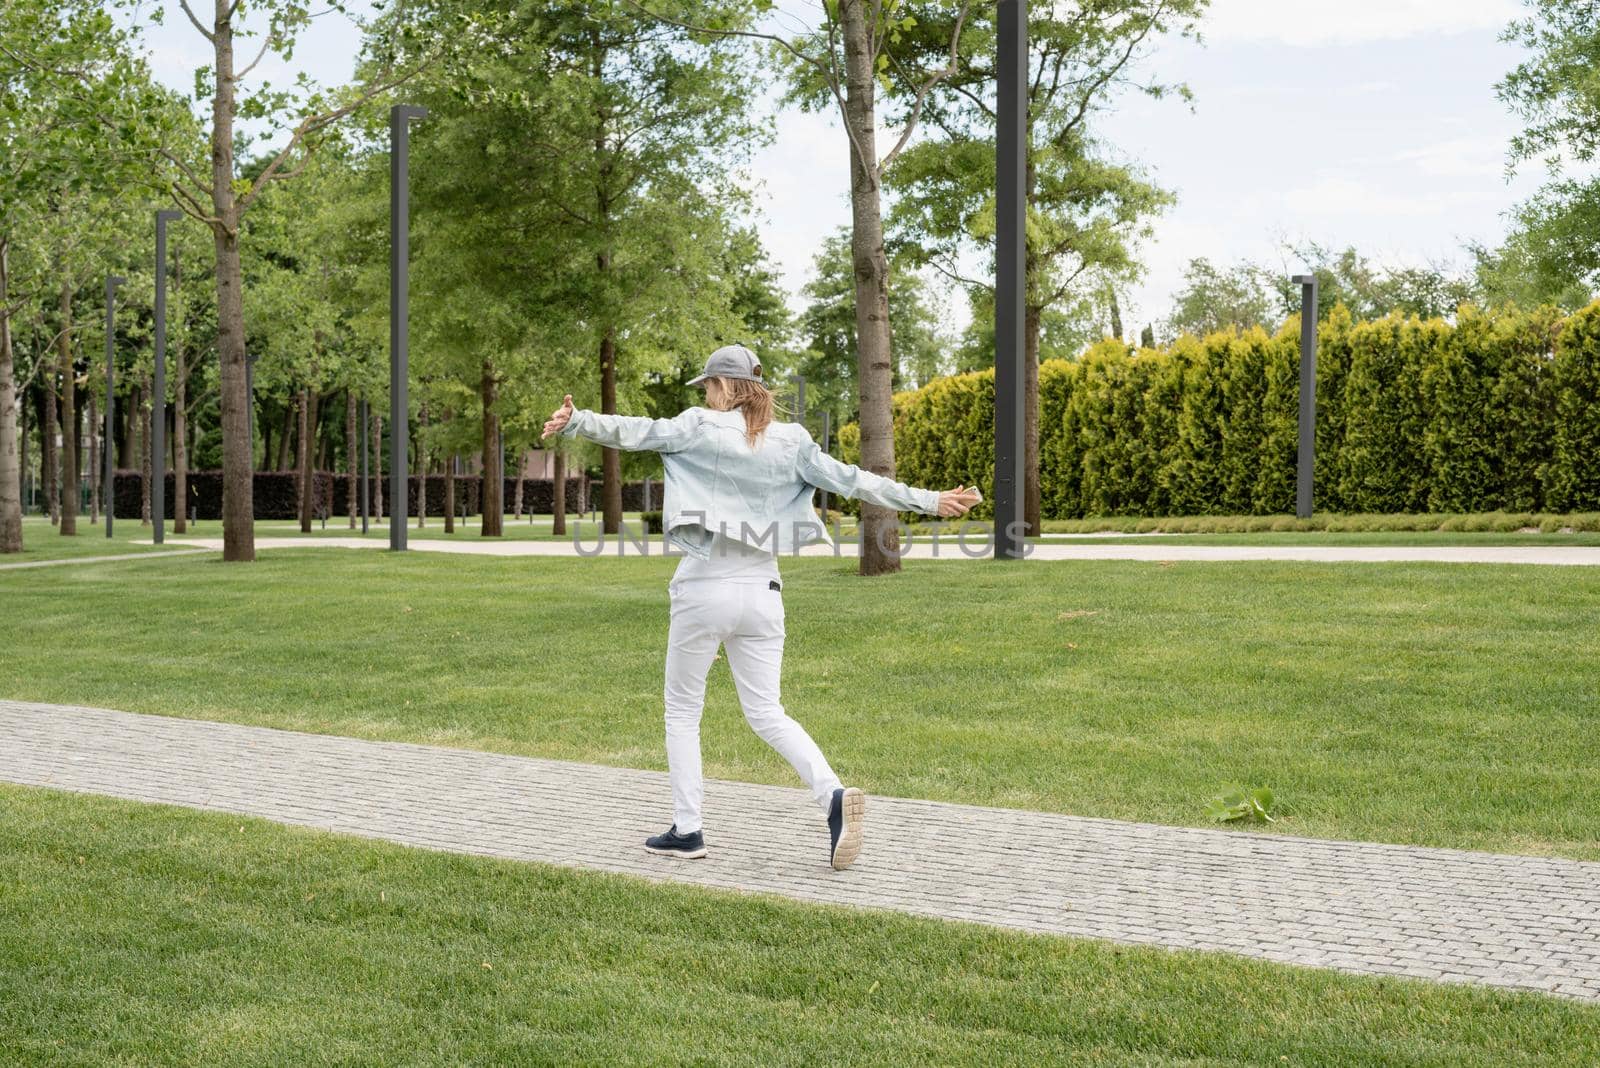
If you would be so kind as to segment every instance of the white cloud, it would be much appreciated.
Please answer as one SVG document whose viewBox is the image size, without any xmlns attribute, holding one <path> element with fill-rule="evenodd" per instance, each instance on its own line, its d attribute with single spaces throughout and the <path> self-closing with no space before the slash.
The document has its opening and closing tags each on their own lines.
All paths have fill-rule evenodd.
<svg viewBox="0 0 1600 1068">
<path fill-rule="evenodd" d="M 1477 136 L 1458 138 L 1425 145 L 1398 153 L 1395 157 L 1396 161 L 1415 170 L 1421 176 L 1448 178 L 1480 178 L 1503 173 L 1506 155 L 1503 143 L 1498 140 Z"/>
<path fill-rule="evenodd" d="M 1215 0 L 1202 22 L 1202 33 L 1214 42 L 1273 42 L 1294 46 L 1344 44 L 1500 28 L 1523 12 L 1516 0 L 1284 0 Z"/>
<path fill-rule="evenodd" d="M 1405 186 L 1386 186 L 1345 176 L 1327 176 L 1283 194 L 1283 207 L 1290 218 L 1366 218 L 1383 217 L 1412 218 L 1458 212 L 1488 213 L 1505 199 L 1498 190 L 1484 188 L 1440 190 L 1421 182 Z"/>
</svg>

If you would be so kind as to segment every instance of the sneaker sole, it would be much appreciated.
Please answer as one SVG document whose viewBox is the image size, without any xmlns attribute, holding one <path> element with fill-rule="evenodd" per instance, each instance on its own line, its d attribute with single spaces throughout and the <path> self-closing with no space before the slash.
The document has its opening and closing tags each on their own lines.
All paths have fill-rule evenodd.
<svg viewBox="0 0 1600 1068">
<path fill-rule="evenodd" d="M 846 788 L 842 800 L 843 826 L 839 840 L 831 859 L 831 866 L 836 870 L 843 870 L 851 865 L 859 857 L 864 839 L 865 795 L 859 788 Z"/>
<path fill-rule="evenodd" d="M 656 855 L 684 859 L 697 859 L 704 858 L 707 854 L 707 850 L 703 847 L 697 850 L 679 850 L 658 848 L 645 845 L 646 852 Z"/>
</svg>

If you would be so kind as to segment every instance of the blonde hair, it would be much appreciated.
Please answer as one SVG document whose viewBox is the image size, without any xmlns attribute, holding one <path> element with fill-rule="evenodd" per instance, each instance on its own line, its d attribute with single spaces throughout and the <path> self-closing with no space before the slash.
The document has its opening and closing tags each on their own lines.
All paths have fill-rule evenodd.
<svg viewBox="0 0 1600 1068">
<path fill-rule="evenodd" d="M 745 416 L 747 442 L 753 450 L 758 440 L 773 420 L 775 413 L 787 414 L 764 384 L 753 380 L 713 376 L 707 381 L 706 400 L 708 406 L 721 410 L 741 410 Z M 709 384 L 714 381 L 720 389 L 720 404 L 713 404 Z"/>
</svg>

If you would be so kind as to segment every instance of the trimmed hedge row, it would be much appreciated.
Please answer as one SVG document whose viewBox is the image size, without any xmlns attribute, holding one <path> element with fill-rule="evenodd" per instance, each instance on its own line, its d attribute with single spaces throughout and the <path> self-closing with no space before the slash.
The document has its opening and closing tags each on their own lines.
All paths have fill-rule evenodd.
<svg viewBox="0 0 1600 1068">
<path fill-rule="evenodd" d="M 253 485 L 254 510 L 256 518 L 291 519 L 298 517 L 298 482 L 293 472 L 256 472 Z M 200 520 L 216 520 L 221 518 L 222 490 L 222 473 L 218 471 L 192 471 L 187 474 L 189 510 Z M 143 475 L 138 470 L 118 470 L 113 476 L 114 518 L 139 519 L 142 513 Z M 334 477 L 325 471 L 313 474 L 314 499 L 324 511 L 330 509 L 334 490 Z M 175 478 L 169 471 L 165 478 L 165 518 L 172 519 L 177 513 Z M 341 482 L 339 500 L 344 501 Z"/>
<path fill-rule="evenodd" d="M 257 519 L 297 519 L 299 514 L 298 480 L 294 472 L 257 472 L 253 480 L 254 514 Z M 221 471 L 195 471 L 188 474 L 189 503 L 199 520 L 221 519 L 222 481 Z M 341 473 L 313 472 L 314 515 L 346 517 L 348 476 Z M 143 477 L 136 469 L 115 472 L 113 488 L 116 518 L 139 519 L 142 509 Z M 524 484 L 524 510 L 537 514 L 551 514 L 554 497 L 553 479 L 525 479 Z M 458 514 L 478 514 L 481 497 L 481 477 L 461 474 L 454 479 Z M 445 510 L 445 475 L 427 475 L 427 514 L 442 516 Z M 582 480 L 575 476 L 566 480 L 567 509 L 575 514 L 582 496 Z M 175 478 L 169 471 L 165 477 L 167 519 L 175 517 Z M 416 515 L 418 480 L 415 475 L 408 477 L 408 515 Z M 515 500 L 516 479 L 505 479 L 504 499 L 508 513 Z M 631 487 L 636 501 L 642 493 L 642 488 L 636 484 Z M 386 506 L 388 502 L 388 481 L 383 482 Z M 375 493 L 378 479 L 370 478 Z M 630 487 L 624 486 L 624 501 Z"/>
<path fill-rule="evenodd" d="M 1350 513 L 1538 511 L 1569 512 L 1600 510 L 1600 307 L 1599 301 L 1565 319 L 1553 308 L 1484 312 L 1464 305 L 1455 323 L 1399 316 L 1358 323 L 1338 307 L 1319 330 L 1315 488 L 1317 510 Z M 1044 361 L 1039 374 L 1041 517 L 1280 514 L 1294 511 L 1298 396 L 1298 319 L 1291 319 L 1274 337 L 1259 329 L 1179 339 L 1166 349 L 1133 351 L 1116 341 L 1101 342 L 1076 359 Z M 913 485 L 942 488 L 974 482 L 990 494 L 993 462 L 993 370 L 942 378 L 893 398 L 897 478 Z M 860 431 L 850 423 L 839 433 L 841 458 L 857 461 Z M 975 518 L 993 517 L 988 499 L 972 511 Z"/>
</svg>

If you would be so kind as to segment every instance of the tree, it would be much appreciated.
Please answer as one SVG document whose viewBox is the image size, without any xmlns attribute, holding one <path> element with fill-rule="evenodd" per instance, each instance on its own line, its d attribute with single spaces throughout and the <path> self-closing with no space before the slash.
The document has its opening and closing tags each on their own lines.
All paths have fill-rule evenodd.
<svg viewBox="0 0 1600 1068">
<path fill-rule="evenodd" d="M 851 420 L 857 410 L 855 287 L 850 234 L 844 228 L 825 239 L 823 248 L 814 259 L 815 276 L 804 285 L 803 292 L 810 302 L 801 316 L 799 332 L 806 347 L 796 367 L 806 378 L 808 412 L 830 411 L 834 428 Z M 894 391 L 921 386 L 941 372 L 949 371 L 926 285 L 915 272 L 890 264 L 889 301 L 895 310 L 892 385 Z"/>
<path fill-rule="evenodd" d="M 1175 198 L 1146 179 L 1138 166 L 1118 161 L 1092 130 L 1092 121 L 1123 90 L 1131 88 L 1157 98 L 1174 93 L 1187 98 L 1185 86 L 1134 80 L 1136 70 L 1162 36 L 1191 37 L 1208 0 L 1092 0 L 1065 11 L 1042 5 L 1030 20 L 1025 182 L 1026 195 L 1024 409 L 1024 512 L 1027 534 L 1035 537 L 1040 529 L 1038 365 L 1048 312 L 1070 306 L 1073 319 L 1111 320 L 1113 335 L 1122 334 L 1115 288 L 1137 274 L 1136 242 L 1149 233 L 1149 220 Z M 995 13 L 984 7 L 966 41 L 970 55 L 956 73 L 933 88 L 927 108 L 928 122 L 940 132 L 907 152 L 892 181 L 900 196 L 891 221 L 920 259 L 970 289 L 990 289 L 993 284 L 963 272 L 964 254 L 976 249 L 993 257 L 995 166 Z M 915 61 L 943 49 L 947 36 L 939 18 L 928 17 L 908 37 L 893 62 Z"/>
<path fill-rule="evenodd" d="M 657 11 L 657 17 L 700 33 L 754 38 L 771 42 L 774 54 L 785 61 L 790 75 L 790 99 L 811 110 L 837 107 L 851 151 L 851 259 L 854 269 L 860 449 L 860 466 L 890 478 L 895 470 L 892 409 L 893 375 L 889 294 L 889 264 L 884 237 L 882 186 L 886 172 L 912 141 L 930 91 L 960 68 L 962 35 L 972 3 L 937 2 L 913 15 L 904 0 L 839 0 L 822 4 L 822 25 L 793 38 L 726 25 L 699 15 L 693 25 Z M 862 502 L 860 574 L 870 576 L 900 569 L 897 517 L 893 511 Z M 938 16 L 942 26 L 937 59 L 927 68 L 910 58 L 898 58 L 892 50 L 919 24 L 919 17 Z M 880 89 L 901 108 L 889 125 L 900 132 L 889 150 L 880 157 L 877 145 Z"/>
<path fill-rule="evenodd" d="M 1256 327 L 1273 328 L 1280 317 L 1282 301 L 1272 282 L 1272 275 L 1258 265 L 1243 261 L 1229 267 L 1216 266 L 1203 256 L 1191 260 L 1185 268 L 1183 281 L 1165 325 L 1171 336 L 1188 333 L 1200 338 L 1231 327 L 1242 331 Z"/>
<path fill-rule="evenodd" d="M 273 184 L 299 175 L 333 126 L 352 112 L 413 77 L 432 57 L 414 54 L 405 38 L 391 38 L 376 45 L 384 54 L 361 87 L 329 96 L 302 78 L 293 91 L 275 90 L 268 84 L 241 99 L 240 86 L 269 52 L 289 59 L 297 36 L 310 24 L 312 5 L 306 0 L 267 0 L 258 8 L 244 8 L 235 0 L 215 0 L 209 29 L 185 0 L 178 0 L 186 18 L 211 47 L 213 64 L 196 72 L 196 99 L 209 98 L 211 168 L 209 178 L 170 146 L 161 151 L 178 172 L 170 192 L 180 209 L 210 227 L 214 243 L 223 446 L 223 516 L 225 561 L 254 560 L 252 445 L 246 389 L 246 343 L 240 235 L 244 216 Z M 289 136 L 280 149 L 265 156 L 257 173 L 243 180 L 236 165 L 235 120 L 240 117 L 265 120 Z M 236 42 L 251 35 L 242 25 L 249 13 L 265 14 L 266 22 L 256 54 L 240 68 L 235 52 Z"/>
<path fill-rule="evenodd" d="M 77 371 L 73 351 L 73 305 L 77 286 L 103 249 L 87 232 L 85 212 L 113 187 L 139 188 L 136 161 L 142 135 L 136 124 L 114 121 L 108 134 L 101 122 L 129 116 L 130 100 L 160 116 L 163 101 L 130 49 L 130 34 L 113 26 L 108 10 L 86 0 L 15 0 L 0 9 L 0 150 L 6 162 L 0 169 L 0 553 L 21 551 L 21 469 L 17 447 L 18 384 L 13 325 L 17 314 L 31 305 L 36 314 L 46 293 L 53 299 L 55 372 L 63 374 L 62 397 L 67 406 L 63 450 L 68 472 L 76 472 L 75 400 Z M 75 492 L 65 495 L 64 534 L 74 534 Z M 19 286 L 18 253 L 25 245 L 26 284 Z M 54 423 L 54 401 L 46 397 L 46 421 Z M 52 445 L 50 428 L 44 426 L 44 445 Z M 31 370 L 41 371 L 37 350 Z M 43 456 L 48 472 L 53 457 Z"/>
<path fill-rule="evenodd" d="M 419 221 L 416 286 L 428 296 L 418 320 L 435 373 L 474 388 L 485 470 L 496 469 L 501 424 L 513 399 L 526 404 L 540 391 L 507 388 L 546 369 L 564 369 L 566 356 L 584 347 L 596 372 L 590 403 L 607 413 L 643 397 L 642 381 L 677 370 L 684 351 L 702 352 L 721 334 L 744 331 L 730 310 L 733 294 L 717 267 L 728 240 L 727 216 L 745 200 L 731 180 L 731 159 L 763 133 L 749 118 L 754 80 L 748 65 L 618 1 L 541 7 L 492 6 L 480 47 L 450 55 L 417 89 L 436 120 L 419 129 L 413 158 Z M 604 528 L 620 530 L 622 461 L 618 450 L 602 450 Z M 432 0 L 406 14 L 426 27 L 455 18 L 458 0 Z M 499 535 L 499 482 L 486 481 L 484 535 Z M 740 5 L 730 2 L 712 12 L 740 18 Z M 567 387 L 582 401 L 585 388 Z"/>
<path fill-rule="evenodd" d="M 1318 280 L 1318 315 L 1325 319 L 1337 305 L 1346 307 L 1357 320 L 1380 319 L 1393 312 L 1423 318 L 1452 317 L 1460 305 L 1479 296 L 1473 279 L 1438 263 L 1417 267 L 1386 267 L 1375 264 L 1352 245 L 1335 251 L 1314 241 L 1285 247 L 1284 252 L 1305 265 Z M 1274 272 L 1262 272 L 1278 292 L 1279 314 L 1284 317 L 1298 313 L 1302 302 L 1301 287 L 1293 281 L 1287 265 Z"/>
<path fill-rule="evenodd" d="M 1570 307 L 1587 302 L 1584 298 L 1600 289 L 1600 239 L 1594 226 L 1600 218 L 1600 178 L 1591 166 L 1600 147 L 1600 83 L 1594 78 L 1595 56 L 1600 53 L 1600 8 L 1588 0 L 1524 0 L 1530 14 L 1509 24 L 1501 39 L 1521 46 L 1529 54 L 1496 87 L 1498 95 L 1526 124 L 1509 145 L 1509 165 L 1512 170 L 1531 161 L 1545 162 L 1553 176 L 1534 198 L 1520 208 L 1497 273 L 1504 285 L 1506 268 L 1516 269 L 1537 300 L 1558 301 Z"/>
</svg>

